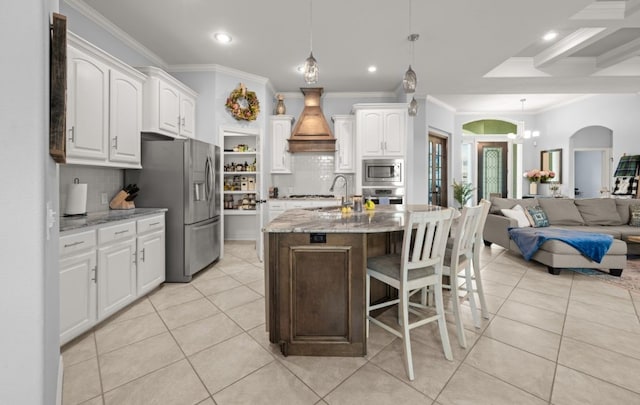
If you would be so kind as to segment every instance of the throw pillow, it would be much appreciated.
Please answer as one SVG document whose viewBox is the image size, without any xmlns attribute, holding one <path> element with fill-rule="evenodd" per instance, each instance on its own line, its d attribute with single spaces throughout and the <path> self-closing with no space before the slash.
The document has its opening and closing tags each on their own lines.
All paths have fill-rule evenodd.
<svg viewBox="0 0 640 405">
<path fill-rule="evenodd" d="M 597 225 L 621 225 L 626 224 L 621 219 L 616 208 L 616 203 L 613 199 L 605 198 L 594 198 L 592 199 L 577 199 L 574 201 L 586 225 L 592 226 Z"/>
<path fill-rule="evenodd" d="M 633 205 L 631 206 L 630 207 L 630 218 L 629 225 L 633 226 L 640 227 L 640 205 Z"/>
<path fill-rule="evenodd" d="M 502 214 L 506 217 L 514 219 L 517 221 L 517 227 L 530 227 L 531 224 L 522 206 L 517 205 L 510 209 L 501 209 Z"/>
<path fill-rule="evenodd" d="M 616 177 L 614 189 L 612 195 L 634 195 L 637 190 L 637 177 Z"/>
<path fill-rule="evenodd" d="M 528 218 L 530 222 L 533 227 L 549 227 L 549 221 L 545 212 L 539 205 L 534 207 L 527 207 L 526 213 Z"/>
<path fill-rule="evenodd" d="M 566 199 L 546 198 L 539 200 L 540 205 L 544 210 L 548 218 L 550 225 L 584 225 L 584 221 L 573 199 Z"/>
</svg>

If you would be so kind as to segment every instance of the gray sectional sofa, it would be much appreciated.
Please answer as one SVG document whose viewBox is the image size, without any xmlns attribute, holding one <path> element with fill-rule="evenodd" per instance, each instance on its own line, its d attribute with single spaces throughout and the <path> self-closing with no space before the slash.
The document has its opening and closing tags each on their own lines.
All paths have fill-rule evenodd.
<svg viewBox="0 0 640 405">
<path fill-rule="evenodd" d="M 601 262 L 597 263 L 581 255 L 577 250 L 561 241 L 553 240 L 546 241 L 534 255 L 532 259 L 546 265 L 552 274 L 559 274 L 560 268 L 581 268 L 608 269 L 612 275 L 620 275 L 626 264 L 627 254 L 640 255 L 640 244 L 628 240 L 628 236 L 640 236 L 640 227 L 629 225 L 630 217 L 630 205 L 640 205 L 640 199 L 617 199 L 605 198 L 587 199 L 543 198 L 521 199 L 491 198 L 491 209 L 484 227 L 483 236 L 486 246 L 494 243 L 510 250 L 521 253 L 518 247 L 510 238 L 508 228 L 517 226 L 517 220 L 502 215 L 502 209 L 510 209 L 517 205 L 524 207 L 540 206 L 548 217 L 550 227 L 608 234 L 614 236 L 614 242 Z"/>
</svg>

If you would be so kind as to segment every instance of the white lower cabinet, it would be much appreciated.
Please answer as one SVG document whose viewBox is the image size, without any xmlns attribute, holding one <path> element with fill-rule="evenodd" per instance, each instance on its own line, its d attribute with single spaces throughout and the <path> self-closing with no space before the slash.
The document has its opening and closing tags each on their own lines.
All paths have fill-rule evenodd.
<svg viewBox="0 0 640 405">
<path fill-rule="evenodd" d="M 60 337 L 61 343 L 67 341 L 85 331 L 96 323 L 96 282 L 95 278 L 96 266 L 96 255 L 95 248 L 68 257 L 60 260 Z"/>
<path fill-rule="evenodd" d="M 90 230 L 62 232 L 60 239 L 60 283 L 60 345 L 64 344 L 126 306 L 141 296 L 151 291 L 165 280 L 165 227 L 164 214 L 156 214 L 138 219 L 100 225 Z"/>
<path fill-rule="evenodd" d="M 161 215 L 138 221 L 137 254 L 137 295 L 139 296 L 147 293 L 163 282 L 165 281 L 165 244 L 164 215 Z"/>
<path fill-rule="evenodd" d="M 98 252 L 98 275 L 97 279 L 98 287 L 98 319 L 101 320 L 114 313 L 136 299 L 136 241 L 133 237 L 121 241 L 112 243 L 105 247 L 101 247 Z"/>
</svg>

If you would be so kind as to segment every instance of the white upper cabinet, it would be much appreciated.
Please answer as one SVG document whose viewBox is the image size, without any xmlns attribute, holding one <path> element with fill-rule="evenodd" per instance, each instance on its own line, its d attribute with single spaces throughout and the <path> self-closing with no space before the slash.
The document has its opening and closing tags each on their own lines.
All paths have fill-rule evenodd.
<svg viewBox="0 0 640 405">
<path fill-rule="evenodd" d="M 197 94 L 175 78 L 160 69 L 153 67 L 139 67 L 138 70 L 150 76 L 144 86 L 142 131 L 159 134 L 179 139 L 195 137 L 195 115 Z"/>
<path fill-rule="evenodd" d="M 69 33 L 68 40 L 67 67 L 67 163 L 128 168 L 140 168 L 140 138 L 142 114 L 142 88 L 146 76 L 71 33 Z"/>
<path fill-rule="evenodd" d="M 405 148 L 407 132 L 406 126 L 407 116 L 407 109 L 405 104 L 357 104 L 353 106 L 356 111 L 356 118 L 357 138 L 360 145 L 360 153 L 362 157 L 404 157 L 406 153 Z"/>
<path fill-rule="evenodd" d="M 335 173 L 351 173 L 355 172 L 355 119 L 353 115 L 336 115 L 332 117 L 334 124 L 334 135 L 336 139 L 335 168 Z"/>
<path fill-rule="evenodd" d="M 293 116 L 281 115 L 271 116 L 270 121 L 271 126 L 270 130 L 271 140 L 271 173 L 286 174 L 291 174 L 291 155 L 288 150 L 288 140 L 290 137 L 293 120 Z"/>
<path fill-rule="evenodd" d="M 129 77 L 113 69 L 110 74 L 110 161 L 115 162 L 134 163 L 132 164 L 140 163 L 140 137 L 142 118 L 142 85 L 139 81 L 133 80 Z M 129 136 L 134 133 L 139 136 Z"/>
<path fill-rule="evenodd" d="M 93 160 L 97 163 L 107 161 L 108 153 L 108 129 L 109 71 L 108 67 L 97 59 L 74 48 L 68 47 L 67 76 L 67 114 L 66 118 L 67 132 L 67 160 L 79 159 L 86 160 Z"/>
</svg>

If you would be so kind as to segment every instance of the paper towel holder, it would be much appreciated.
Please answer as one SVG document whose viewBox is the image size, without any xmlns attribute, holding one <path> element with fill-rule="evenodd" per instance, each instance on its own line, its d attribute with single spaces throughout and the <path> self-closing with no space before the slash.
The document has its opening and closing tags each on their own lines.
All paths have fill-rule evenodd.
<svg viewBox="0 0 640 405">
<path fill-rule="evenodd" d="M 73 185 L 71 185 L 69 191 L 67 198 L 67 202 L 64 217 L 85 216 L 87 215 L 86 209 L 87 193 L 87 184 L 80 184 L 79 178 L 75 177 L 73 181 Z M 72 186 L 76 189 L 71 189 Z"/>
</svg>

